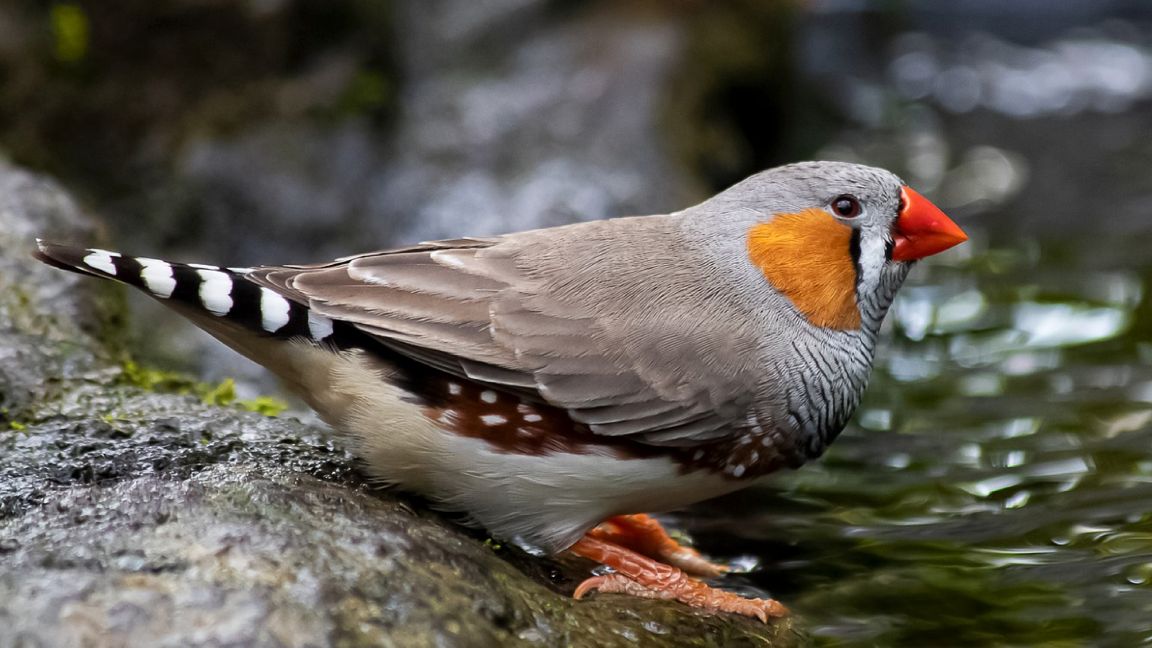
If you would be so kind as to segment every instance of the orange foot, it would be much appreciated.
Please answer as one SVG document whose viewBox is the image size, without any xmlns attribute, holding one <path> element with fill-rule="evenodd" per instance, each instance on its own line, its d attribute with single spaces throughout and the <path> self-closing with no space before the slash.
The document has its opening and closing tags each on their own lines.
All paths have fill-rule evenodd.
<svg viewBox="0 0 1152 648">
<path fill-rule="evenodd" d="M 649 598 L 674 599 L 696 607 L 710 610 L 731 612 L 756 617 L 765 623 L 769 617 L 785 616 L 789 611 L 775 600 L 747 599 L 728 592 L 717 590 L 693 578 L 678 568 L 659 562 L 618 544 L 595 537 L 590 533 L 569 548 L 573 553 L 613 568 L 615 573 L 588 579 L 579 585 L 573 596 L 578 600 L 593 588 L 603 592 L 616 592 Z"/>
<path fill-rule="evenodd" d="M 646 514 L 632 514 L 612 517 L 588 533 L 591 537 L 621 546 L 662 563 L 675 567 L 693 576 L 701 578 L 711 578 L 731 571 L 729 567 L 711 562 L 701 556 L 696 550 L 681 545 L 668 535 L 666 531 L 657 520 Z"/>
</svg>

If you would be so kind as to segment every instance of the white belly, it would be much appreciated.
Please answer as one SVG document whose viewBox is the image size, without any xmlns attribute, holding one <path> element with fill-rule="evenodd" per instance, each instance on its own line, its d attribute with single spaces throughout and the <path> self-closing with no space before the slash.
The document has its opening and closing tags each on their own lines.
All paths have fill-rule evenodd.
<svg viewBox="0 0 1152 648">
<path fill-rule="evenodd" d="M 389 369 L 359 353 L 334 354 L 307 344 L 294 344 L 290 363 L 297 378 L 297 388 L 315 409 L 350 441 L 355 452 L 364 459 L 372 476 L 426 496 L 448 510 L 460 512 L 501 539 L 516 541 L 553 552 L 563 549 L 611 515 L 671 510 L 736 490 L 747 485 L 703 470 L 681 474 L 679 465 L 667 458 L 621 459 L 606 455 L 558 453 L 531 455 L 502 452 L 484 440 L 453 434 L 428 417 L 421 406 L 410 401 L 412 397 L 386 379 Z"/>
</svg>

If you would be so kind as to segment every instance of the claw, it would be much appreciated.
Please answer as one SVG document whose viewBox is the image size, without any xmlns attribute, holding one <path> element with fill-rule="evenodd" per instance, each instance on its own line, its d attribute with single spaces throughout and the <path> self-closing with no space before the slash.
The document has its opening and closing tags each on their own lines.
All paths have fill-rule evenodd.
<svg viewBox="0 0 1152 648">
<path fill-rule="evenodd" d="M 773 600 L 747 599 L 730 592 L 715 589 L 693 578 L 681 570 L 651 559 L 622 546 L 608 542 L 591 533 L 570 547 L 574 553 L 612 567 L 616 573 L 590 578 L 584 581 L 577 587 L 573 597 L 580 599 L 593 589 L 607 593 L 620 593 L 647 598 L 664 599 L 675 599 L 692 606 L 708 610 L 730 612 L 755 617 L 766 623 L 769 618 L 783 616 L 789 613 L 786 607 Z"/>
<path fill-rule="evenodd" d="M 771 600 L 743 598 L 729 592 L 708 588 L 708 592 L 689 592 L 687 598 L 681 598 L 678 593 L 669 589 L 659 589 L 647 586 L 618 573 L 586 579 L 577 588 L 573 598 L 580 599 L 594 589 L 602 593 L 619 593 L 643 598 L 662 599 L 677 599 L 696 607 L 713 611 L 729 612 L 757 618 L 766 624 L 769 618 L 781 617 L 789 614 L 789 610 L 777 601 Z"/>
</svg>

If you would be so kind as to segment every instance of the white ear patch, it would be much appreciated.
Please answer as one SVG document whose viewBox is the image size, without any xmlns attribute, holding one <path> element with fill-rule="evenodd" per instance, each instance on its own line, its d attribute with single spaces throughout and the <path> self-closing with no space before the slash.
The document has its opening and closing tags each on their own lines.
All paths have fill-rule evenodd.
<svg viewBox="0 0 1152 648">
<path fill-rule="evenodd" d="M 200 299 L 205 308 L 217 316 L 225 316 L 230 312 L 233 306 L 233 300 L 231 296 L 233 285 L 231 278 L 225 273 L 218 270 L 209 270 L 201 269 L 197 271 L 202 280 L 199 292 Z"/>
<path fill-rule="evenodd" d="M 166 298 L 170 297 L 175 289 L 176 285 L 172 267 L 169 263 L 160 260 L 147 258 L 136 258 L 142 267 L 141 276 L 148 290 L 157 297 Z"/>
</svg>

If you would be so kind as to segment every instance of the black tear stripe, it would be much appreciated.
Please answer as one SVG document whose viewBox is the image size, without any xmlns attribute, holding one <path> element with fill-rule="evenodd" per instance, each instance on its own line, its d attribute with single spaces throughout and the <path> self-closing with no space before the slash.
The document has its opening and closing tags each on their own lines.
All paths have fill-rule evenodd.
<svg viewBox="0 0 1152 648">
<path fill-rule="evenodd" d="M 849 245 L 849 253 L 853 264 L 855 275 L 855 282 L 857 288 L 862 278 L 860 261 L 861 251 L 861 232 L 858 228 L 853 228 L 850 238 Z"/>
</svg>

